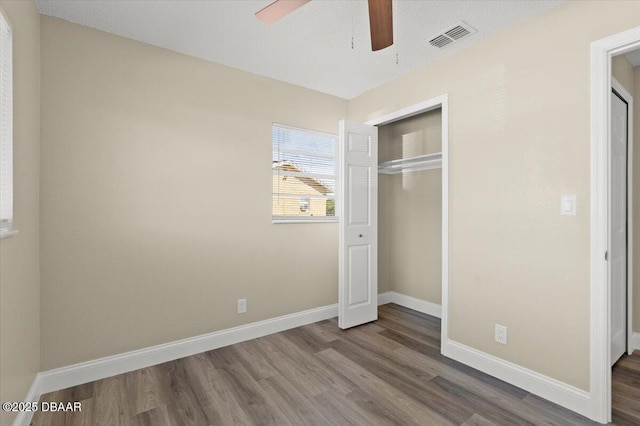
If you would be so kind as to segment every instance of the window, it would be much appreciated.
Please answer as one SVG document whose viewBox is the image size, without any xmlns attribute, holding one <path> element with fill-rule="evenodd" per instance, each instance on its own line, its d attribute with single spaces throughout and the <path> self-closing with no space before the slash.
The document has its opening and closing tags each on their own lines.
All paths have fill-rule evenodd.
<svg viewBox="0 0 640 426">
<path fill-rule="evenodd" d="M 335 191 L 337 176 L 337 139 L 335 135 L 291 127 L 278 124 L 274 124 L 272 128 L 272 216 L 274 223 L 293 222 L 336 221 L 335 212 Z"/>
<path fill-rule="evenodd" d="M 0 237 L 12 234 L 13 218 L 13 110 L 12 93 L 13 89 L 12 78 L 12 32 L 3 14 L 0 12 Z"/>
<path fill-rule="evenodd" d="M 309 210 L 310 206 L 310 197 L 306 195 L 300 197 L 300 211 L 303 212 Z"/>
</svg>

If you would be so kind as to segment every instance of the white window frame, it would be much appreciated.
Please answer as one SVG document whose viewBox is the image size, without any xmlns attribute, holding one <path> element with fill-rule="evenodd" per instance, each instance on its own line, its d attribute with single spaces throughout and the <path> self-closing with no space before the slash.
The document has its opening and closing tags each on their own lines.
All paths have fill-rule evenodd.
<svg viewBox="0 0 640 426">
<path fill-rule="evenodd" d="M 338 215 L 337 196 L 333 196 L 335 206 L 334 208 L 335 216 L 277 216 L 272 214 L 272 224 L 283 224 L 306 223 L 337 223 L 339 219 Z M 274 122 L 271 127 L 271 131 L 275 127 L 294 130 L 330 138 L 334 140 L 335 153 L 334 157 L 335 163 L 335 186 L 338 187 L 339 181 L 339 160 L 338 135 L 336 134 L 299 127 Z M 273 154 L 273 139 L 271 140 L 272 148 L 272 156 Z M 311 202 L 311 196 L 309 199 L 309 205 Z"/>
<path fill-rule="evenodd" d="M 302 211 L 306 211 L 310 209 L 310 196 L 306 195 L 302 195 L 301 194 L 299 203 L 301 212 Z"/>
<path fill-rule="evenodd" d="M 12 29 L 5 15 L 0 10 L 0 37 L 5 39 L 0 47 L 0 67 L 5 63 L 5 72 L 0 68 L 0 110 L 0 238 L 4 238 L 18 233 L 14 228 L 14 190 L 13 155 L 13 39 Z M 3 175 L 8 181 L 8 185 L 1 180 Z M 4 212 L 5 218 L 1 217 Z"/>
</svg>

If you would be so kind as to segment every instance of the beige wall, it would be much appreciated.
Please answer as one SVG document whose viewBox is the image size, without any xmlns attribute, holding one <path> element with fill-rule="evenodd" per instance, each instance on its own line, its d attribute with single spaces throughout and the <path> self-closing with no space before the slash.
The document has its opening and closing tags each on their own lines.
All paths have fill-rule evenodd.
<svg viewBox="0 0 640 426">
<path fill-rule="evenodd" d="M 13 32 L 14 86 L 14 223 L 20 234 L 0 240 L 0 401 L 23 401 L 39 369 L 40 357 L 40 325 L 39 321 L 40 303 L 39 252 L 39 208 L 40 90 L 40 19 L 33 1 L 9 1 L 3 0 L 0 7 L 10 23 Z M 15 415 L 3 412 L 0 416 L 0 425 L 10 425 Z"/>
<path fill-rule="evenodd" d="M 379 176 L 379 254 L 378 270 L 379 292 L 394 291 L 438 304 L 441 303 L 442 204 L 441 200 L 442 190 L 441 169 Z M 437 110 L 379 127 L 379 160 L 383 161 L 433 153 L 441 151 L 441 111 Z"/>
<path fill-rule="evenodd" d="M 271 124 L 277 122 L 337 134 L 338 120 L 346 115 L 347 101 L 63 21 L 42 16 L 42 370 L 51 369 L 337 302 L 337 224 L 271 225 Z M 236 315 L 237 298 L 248 298 L 248 313 Z"/>
<path fill-rule="evenodd" d="M 619 55 L 612 58 L 612 75 L 629 93 L 633 93 L 634 85 L 634 76 L 633 67 L 624 55 Z"/>
<path fill-rule="evenodd" d="M 589 388 L 589 197 L 590 42 L 640 24 L 640 2 L 593 2 L 566 2 L 539 16 L 483 40 L 459 52 L 365 93 L 349 102 L 349 117 L 356 120 L 366 120 L 445 93 L 450 95 L 449 253 L 450 257 L 449 306 L 450 337 L 454 340 L 583 389 Z M 560 197 L 564 194 L 577 194 L 577 216 L 559 216 Z M 510 343 L 505 347 L 494 342 L 493 332 L 496 323 L 508 326 Z M 567 32 L 567 22 L 571 22 L 571 31 Z"/>
<path fill-rule="evenodd" d="M 634 116 L 633 120 L 634 132 L 633 142 L 634 146 L 634 180 L 633 178 L 634 186 L 633 206 L 634 218 L 634 239 L 633 243 L 634 269 L 634 291 L 635 307 L 633 316 L 634 322 L 634 332 L 640 333 L 640 66 L 633 68 L 634 84 L 633 96 L 634 100 Z"/>
</svg>

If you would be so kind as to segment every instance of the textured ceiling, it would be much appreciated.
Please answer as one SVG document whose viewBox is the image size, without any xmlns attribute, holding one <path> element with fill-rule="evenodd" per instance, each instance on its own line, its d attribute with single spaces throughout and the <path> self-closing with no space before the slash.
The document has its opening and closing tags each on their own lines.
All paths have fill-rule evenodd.
<svg viewBox="0 0 640 426">
<path fill-rule="evenodd" d="M 420 1 L 398 0 L 394 2 L 396 44 L 378 52 L 371 52 L 367 2 L 360 0 L 314 0 L 274 24 L 267 25 L 253 15 L 272 0 L 220 1 L 166 0 L 162 1 L 36 0 L 41 13 L 233 67 L 349 99 L 418 67 L 453 52 L 505 28 L 537 15 L 562 2 L 558 0 L 546 1 L 485 0 L 469 1 Z M 433 35 L 463 20 L 479 31 L 441 50 L 429 46 L 428 41 Z"/>
</svg>

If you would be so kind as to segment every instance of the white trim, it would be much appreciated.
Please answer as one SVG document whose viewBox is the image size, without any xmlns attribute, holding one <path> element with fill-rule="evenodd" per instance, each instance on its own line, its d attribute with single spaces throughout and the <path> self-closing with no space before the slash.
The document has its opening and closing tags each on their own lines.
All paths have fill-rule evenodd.
<svg viewBox="0 0 640 426">
<path fill-rule="evenodd" d="M 442 340 L 442 354 L 448 357 L 535 394 L 555 403 L 585 416 L 589 416 L 591 412 L 591 398 L 588 392 L 523 367 L 488 354 L 451 340 L 447 339 L 446 343 Z M 379 295 L 379 305 L 393 303 L 440 318 L 441 306 L 436 304 L 399 293 L 391 291 Z M 637 339 L 640 346 L 640 334 L 636 333 Z"/>
<path fill-rule="evenodd" d="M 40 374 L 37 374 L 23 402 L 38 402 L 41 394 L 43 393 L 40 389 Z M 15 426 L 29 426 L 31 422 L 34 412 L 24 411 L 22 411 L 17 414 L 13 424 Z"/>
<path fill-rule="evenodd" d="M 394 303 L 407 308 L 426 314 L 439 318 L 441 318 L 442 314 L 441 305 L 396 292 L 392 291 L 379 295 L 378 304 L 380 305 L 390 303 Z M 382 299 L 385 303 L 380 303 Z"/>
<path fill-rule="evenodd" d="M 4 229 L 0 229 L 0 239 L 2 239 L 17 235 L 19 232 L 19 230 L 15 229 L 6 228 Z"/>
<path fill-rule="evenodd" d="M 582 415 L 587 416 L 591 413 L 591 398 L 589 392 L 585 391 L 523 367 L 448 339 L 443 345 L 443 354 L 453 359 L 539 396 Z"/>
<path fill-rule="evenodd" d="M 13 37 L 13 28 L 4 12 L 0 9 L 0 47 L 0 60 L 4 62 L 3 66 L 8 66 L 0 76 L 0 108 L 2 112 L 0 116 L 0 169 L 4 179 L 0 177 L 0 234 L 2 238 L 14 235 L 14 229 L 16 198 L 16 172 L 14 159 L 15 155 L 15 133 L 14 124 L 16 99 L 14 91 L 15 73 L 15 64 L 13 58 L 16 52 Z"/>
<path fill-rule="evenodd" d="M 634 143 L 633 138 L 633 120 L 634 122 L 633 108 L 634 100 L 632 95 L 612 76 L 612 87 L 623 99 L 627 104 L 627 250 L 626 254 L 627 262 L 627 351 L 629 355 L 633 352 L 632 342 L 633 338 L 633 312 L 634 308 L 633 299 L 633 220 L 633 177 L 634 173 L 633 168 Z"/>
<path fill-rule="evenodd" d="M 312 133 L 321 136 L 325 137 L 332 138 L 337 142 L 338 138 L 338 134 L 335 134 L 328 132 L 321 131 L 313 129 L 284 124 L 276 122 L 272 122 L 272 128 L 277 127 L 282 128 L 288 130 L 299 131 L 307 133 Z"/>
<path fill-rule="evenodd" d="M 443 104 L 448 102 L 448 93 L 416 104 L 412 105 L 379 117 L 373 118 L 366 122 L 365 124 L 377 126 L 386 124 L 408 118 L 422 113 L 441 108 Z M 443 111 L 443 121 L 444 119 L 444 109 Z"/>
<path fill-rule="evenodd" d="M 472 348 L 452 340 L 448 340 L 442 343 L 442 354 L 446 356 L 534 394 L 585 416 L 589 416 L 591 412 L 591 396 L 588 392 L 566 384 L 560 381 Z M 439 317 L 440 305 L 392 291 L 378 295 L 378 304 L 394 303 L 427 314 Z M 640 333 L 636 333 L 637 345 L 640 346 Z"/>
<path fill-rule="evenodd" d="M 449 117 L 448 94 L 444 94 L 428 100 L 415 104 L 380 117 L 370 119 L 366 124 L 373 125 L 382 125 L 420 114 L 429 111 L 441 108 L 442 124 L 442 223 L 442 287 L 441 324 L 441 338 L 442 342 L 446 342 L 448 338 L 448 306 L 449 294 L 448 290 L 449 278 L 449 193 Z"/>
<path fill-rule="evenodd" d="M 337 303 L 296 313 L 286 315 L 219 331 L 125 353 L 60 368 L 39 373 L 36 379 L 38 392 L 42 394 L 78 385 L 147 367 L 200 353 L 308 324 L 332 318 L 337 316 Z"/>
<path fill-rule="evenodd" d="M 632 338 L 631 343 L 632 351 L 635 350 L 640 350 L 640 333 L 636 333 L 638 332 L 632 334 Z"/>
<path fill-rule="evenodd" d="M 392 294 L 395 293 L 390 291 L 388 292 L 378 294 L 378 306 L 387 304 L 392 303 Z"/>
<path fill-rule="evenodd" d="M 441 174 L 442 184 L 442 261 L 441 273 L 442 275 L 441 304 L 441 342 L 448 342 L 448 318 L 449 296 L 449 115 L 448 94 L 441 96 L 442 120 L 442 170 Z M 441 353 L 444 353 L 441 348 Z"/>
<path fill-rule="evenodd" d="M 608 212 L 609 180 L 610 119 L 611 65 L 612 56 L 625 53 L 640 47 L 640 26 L 591 43 L 591 157 L 590 166 L 591 170 L 590 247 L 590 377 L 591 409 L 590 418 L 605 424 L 611 420 L 610 306 L 609 277 L 610 272 L 604 254 L 609 246 L 609 216 Z"/>
<path fill-rule="evenodd" d="M 288 218 L 282 219 L 277 219 L 274 217 L 272 217 L 272 224 L 299 224 L 322 223 L 339 223 L 339 217 L 318 217 L 304 216 L 299 219 Z"/>
<path fill-rule="evenodd" d="M 442 340 L 442 353 L 446 356 L 528 391 L 585 416 L 589 416 L 591 412 L 591 404 L 590 393 L 523 367 L 477 350 L 457 342 L 447 339 L 446 343 Z M 393 303 L 440 318 L 441 307 L 436 304 L 399 293 L 391 291 L 379 295 L 379 304 Z"/>
</svg>

